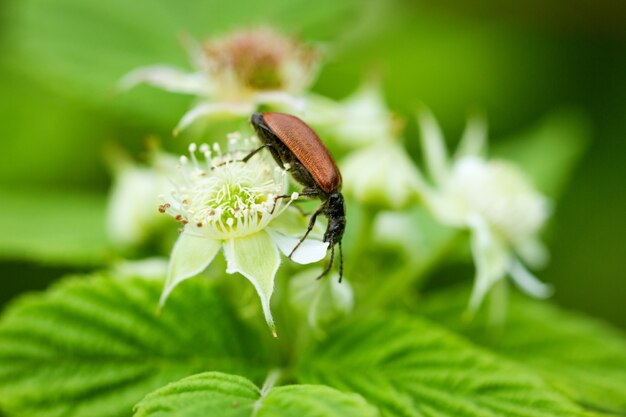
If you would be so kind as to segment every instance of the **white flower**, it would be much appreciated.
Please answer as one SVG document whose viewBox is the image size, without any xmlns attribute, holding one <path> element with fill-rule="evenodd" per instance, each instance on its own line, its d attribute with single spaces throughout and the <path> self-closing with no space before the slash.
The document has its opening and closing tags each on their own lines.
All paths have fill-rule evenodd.
<svg viewBox="0 0 626 417">
<path fill-rule="evenodd" d="M 177 130 L 183 129 L 201 117 L 227 115 L 246 116 L 255 111 L 260 104 L 268 104 L 280 107 L 292 112 L 302 110 L 304 103 L 303 94 L 315 78 L 319 65 L 319 53 L 317 49 L 303 45 L 292 39 L 281 36 L 269 28 L 261 28 L 236 32 L 224 38 L 209 40 L 200 45 L 190 39 L 186 39 L 186 45 L 194 71 L 190 73 L 170 66 L 158 65 L 136 69 L 125 76 L 120 83 L 121 89 L 127 89 L 141 83 L 146 83 L 172 92 L 192 94 L 200 97 L 199 103 L 185 114 L 177 126 Z"/>
<path fill-rule="evenodd" d="M 356 148 L 377 143 L 388 140 L 395 135 L 396 126 L 391 114 L 386 105 L 379 82 L 366 81 L 351 95 L 341 102 L 337 102 L 321 96 L 310 96 L 304 114 L 309 123 L 344 148 Z"/>
<path fill-rule="evenodd" d="M 423 181 L 419 172 L 401 144 L 396 140 L 386 140 L 355 151 L 347 156 L 341 163 L 341 168 L 343 175 L 343 189 L 345 193 L 351 195 L 359 202 L 381 208 L 388 208 L 399 209 L 405 207 L 415 196 Z"/>
<path fill-rule="evenodd" d="M 417 168 L 396 136 L 397 126 L 385 104 L 380 85 L 371 81 L 365 83 L 351 96 L 342 102 L 337 112 L 343 120 L 335 122 L 335 133 L 343 145 L 359 148 L 347 156 L 341 163 L 344 180 L 343 186 L 346 193 L 354 196 L 359 202 L 384 208 L 398 209 L 404 207 L 412 200 L 423 181 Z"/>
<path fill-rule="evenodd" d="M 124 157 L 117 156 L 113 162 L 113 169 L 114 179 L 109 198 L 106 223 L 108 237 L 114 244 L 123 248 L 135 247 L 144 243 L 165 223 L 163 217 L 158 214 L 154 207 L 159 203 L 158 195 L 167 191 L 171 187 L 168 179 L 175 171 L 176 161 L 174 157 L 163 153 L 155 153 L 149 166 L 138 165 Z"/>
<path fill-rule="evenodd" d="M 181 180 L 169 196 L 165 196 L 160 210 L 171 215 L 183 225 L 183 229 L 172 251 L 165 285 L 160 302 L 162 306 L 173 289 L 181 282 L 202 272 L 211 262 L 222 247 L 227 263 L 227 274 L 239 272 L 251 282 L 259 295 L 266 321 L 274 332 L 274 326 L 270 308 L 270 301 L 274 286 L 274 278 L 280 263 L 279 249 L 287 256 L 300 240 L 268 227 L 288 206 L 298 195 L 294 193 L 286 198 L 276 198 L 285 195 L 287 188 L 286 172 L 278 168 L 267 154 L 261 154 L 245 163 L 240 160 L 257 145 L 235 133 L 229 137 L 229 152 L 223 155 L 218 146 L 214 145 L 213 154 L 206 143 L 198 148 L 206 161 L 199 161 L 196 157 L 196 144 L 189 145 L 191 158 L 181 157 Z M 328 244 L 308 238 L 291 257 L 293 261 L 304 264 L 318 261 L 325 257 Z"/>
<path fill-rule="evenodd" d="M 310 327 L 320 336 L 324 335 L 322 326 L 347 315 L 352 312 L 354 305 L 354 294 L 351 286 L 344 276 L 340 283 L 338 273 L 332 273 L 330 277 L 319 282 L 315 278 L 320 276 L 322 268 L 313 268 L 302 272 L 292 277 L 289 283 L 289 300 L 294 309 L 305 317 Z"/>
<path fill-rule="evenodd" d="M 552 293 L 552 289 L 538 280 L 524 266 L 522 261 L 533 266 L 540 266 L 547 260 L 547 251 L 538 239 L 538 234 L 550 214 L 550 205 L 546 198 L 533 188 L 522 171 L 510 162 L 498 160 L 486 160 L 483 156 L 486 144 L 486 129 L 481 119 L 475 119 L 470 122 L 453 158 L 449 158 L 441 132 L 433 116 L 425 110 L 418 115 L 426 164 L 434 187 L 423 187 L 422 195 L 427 205 L 442 223 L 455 227 L 470 229 L 472 252 L 477 271 L 474 287 L 470 301 L 470 310 L 476 310 L 487 293 L 496 282 L 508 274 L 521 289 L 536 297 L 547 297 Z"/>
<path fill-rule="evenodd" d="M 397 126 L 385 104 L 380 85 L 368 80 L 356 92 L 341 103 L 337 103 L 319 98 L 312 100 L 308 109 L 315 110 L 307 120 L 330 136 L 334 138 L 338 146 L 345 148 L 357 148 L 340 163 L 343 176 L 343 189 L 345 193 L 353 196 L 359 202 L 374 206 L 397 209 L 406 206 L 414 197 L 422 179 L 415 165 L 397 137 Z"/>
</svg>

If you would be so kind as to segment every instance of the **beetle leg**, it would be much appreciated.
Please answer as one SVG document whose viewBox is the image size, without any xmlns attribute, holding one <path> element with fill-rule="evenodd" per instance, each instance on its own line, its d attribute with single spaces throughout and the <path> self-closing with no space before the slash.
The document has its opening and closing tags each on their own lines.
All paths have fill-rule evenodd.
<svg viewBox="0 0 626 417">
<path fill-rule="evenodd" d="M 245 163 L 246 162 L 250 159 L 256 154 L 262 150 L 267 147 L 271 147 L 272 145 L 268 143 L 262 145 L 256 149 L 252 151 L 244 157 L 241 161 Z"/>
<path fill-rule="evenodd" d="M 320 192 L 314 188 L 310 187 L 305 187 L 299 194 L 299 196 L 310 197 L 318 197 L 320 196 Z"/>
<path fill-rule="evenodd" d="M 305 188 L 299 193 L 299 197 L 309 197 L 314 198 L 319 196 L 319 192 L 309 187 Z M 306 212 L 302 209 L 302 208 L 297 205 L 297 203 L 301 203 L 306 201 L 304 200 L 297 199 L 292 201 L 292 207 L 296 208 L 303 217 L 307 217 L 311 214 Z"/>
<path fill-rule="evenodd" d="M 331 250 L 331 254 L 329 262 L 327 266 L 323 272 L 316 279 L 318 280 L 325 276 L 331 269 L 333 264 L 335 251 L 334 250 L 334 243 L 332 239 L 331 238 L 330 244 Z M 340 279 L 341 281 L 341 277 L 340 275 Z"/>
<path fill-rule="evenodd" d="M 274 146 L 270 143 L 265 143 L 258 148 L 254 150 L 244 157 L 241 161 L 245 163 L 255 155 L 262 150 L 266 148 L 272 153 L 272 155 L 282 170 L 286 169 L 285 168 L 282 159 L 280 155 Z"/>
<path fill-rule="evenodd" d="M 296 200 L 298 199 L 291 201 L 291 206 L 298 210 L 298 211 L 302 216 L 306 217 L 310 214 L 308 213 L 307 213 L 300 207 L 295 204 L 303 201 L 301 200 Z M 274 205 L 271 211 L 270 210 L 270 214 L 273 214 L 275 209 L 277 200 L 284 198 L 289 198 L 293 195 L 291 194 L 283 194 L 285 195 L 280 195 L 275 197 L 274 201 Z M 300 194 L 301 197 L 303 194 Z M 304 195 L 307 196 L 305 193 Z"/>
<path fill-rule="evenodd" d="M 279 199 L 281 199 L 291 197 L 291 194 L 282 194 L 284 195 L 279 195 L 274 198 L 274 204 L 272 209 L 270 212 L 270 214 L 273 214 L 276 207 L 276 204 Z"/>
<path fill-rule="evenodd" d="M 292 250 L 288 256 L 288 258 L 292 258 L 291 257 L 301 244 L 307 237 L 313 228 L 314 227 L 317 216 L 322 212 L 323 208 L 323 206 L 322 206 L 312 215 L 308 226 L 307 230 L 304 235 Z"/>
</svg>

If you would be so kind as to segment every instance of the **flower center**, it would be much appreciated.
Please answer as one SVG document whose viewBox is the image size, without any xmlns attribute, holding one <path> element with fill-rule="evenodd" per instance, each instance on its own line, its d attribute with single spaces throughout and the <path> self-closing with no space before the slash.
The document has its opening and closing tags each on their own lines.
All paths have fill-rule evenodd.
<svg viewBox="0 0 626 417">
<path fill-rule="evenodd" d="M 549 213 L 549 206 L 544 197 L 534 189 L 520 170 L 515 166 L 502 161 L 492 161 L 486 162 L 474 157 L 466 157 L 458 162 L 453 170 L 447 190 L 466 214 L 475 213 L 482 215 L 494 228 L 510 242 L 521 240 L 536 233 L 544 223 Z"/>
<path fill-rule="evenodd" d="M 207 235 L 212 238 L 223 240 L 252 234 L 263 229 L 279 214 L 286 208 L 291 200 L 277 197 L 284 194 L 287 190 L 286 173 L 274 165 L 264 153 L 256 155 L 245 163 L 240 160 L 257 145 L 250 140 L 243 140 L 239 134 L 229 135 L 229 152 L 223 155 L 218 145 L 214 145 L 213 153 L 207 144 L 200 145 L 199 151 L 204 157 L 205 161 L 199 161 L 196 156 L 197 146 L 191 143 L 189 150 L 191 158 L 180 157 L 181 181 L 160 209 L 167 212 L 187 227 L 192 227 L 196 232 Z M 248 151 L 235 149 L 242 146 Z"/>
<path fill-rule="evenodd" d="M 228 83 L 232 89 L 237 87 L 249 90 L 265 91 L 270 90 L 292 90 L 295 85 L 303 84 L 303 80 L 307 79 L 316 65 L 318 58 L 318 54 L 316 50 L 302 46 L 292 39 L 280 36 L 272 30 L 265 28 L 238 32 L 226 38 L 205 42 L 203 46 L 212 78 L 220 80 L 219 85 Z"/>
</svg>

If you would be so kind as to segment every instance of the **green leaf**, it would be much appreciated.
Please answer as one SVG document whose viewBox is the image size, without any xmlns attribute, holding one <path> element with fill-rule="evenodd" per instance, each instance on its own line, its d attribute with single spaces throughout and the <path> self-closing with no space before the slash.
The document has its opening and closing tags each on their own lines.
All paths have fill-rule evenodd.
<svg viewBox="0 0 626 417">
<path fill-rule="evenodd" d="M 108 252 L 107 239 L 104 232 L 105 206 L 104 196 L 77 192 L 71 193 L 51 190 L 10 187 L 2 186 L 0 190 L 3 214 L 0 218 L 0 258 L 43 261 L 48 263 L 82 265 L 97 265 L 103 263 Z"/>
<path fill-rule="evenodd" d="M 192 376 L 173 383 L 150 394 L 135 407 L 135 417 L 210 417 L 214 416 L 225 417 L 229 416 L 250 417 L 352 417 L 371 417 L 379 415 L 377 410 L 366 403 L 362 397 L 354 394 L 346 394 L 325 386 L 305 385 L 294 385 L 275 388 L 265 388 L 261 390 L 249 380 L 243 377 L 216 372 L 209 372 Z"/>
<path fill-rule="evenodd" d="M 533 183 L 541 191 L 551 197 L 556 198 L 561 194 L 568 181 L 589 140 L 590 130 L 586 119 L 577 113 L 569 111 L 559 111 L 551 114 L 530 130 L 507 140 L 498 142 L 493 151 L 492 156 L 504 158 L 512 160 L 519 164 L 529 175 Z"/>
<path fill-rule="evenodd" d="M 301 382 L 322 383 L 343 390 L 355 391 L 380 408 L 383 415 L 408 417 L 431 416 L 548 417 L 583 416 L 588 414 L 533 374 L 500 358 L 475 347 L 432 323 L 413 317 L 401 315 L 364 319 L 341 326 L 331 333 L 325 342 L 313 347 L 301 358 L 297 373 Z"/>
<path fill-rule="evenodd" d="M 488 312 L 483 309 L 480 315 L 471 321 L 461 319 L 469 294 L 467 288 L 444 291 L 428 300 L 423 306 L 423 310 L 427 315 L 476 342 L 533 369 L 557 388 L 585 406 L 604 411 L 626 414 L 626 336 L 602 323 L 591 319 L 581 314 L 562 310 L 548 303 L 517 296 L 511 297 L 506 325 L 500 329 L 487 328 L 485 324 Z"/>
<path fill-rule="evenodd" d="M 158 317 L 155 312 L 162 287 L 161 281 L 137 279 L 114 279 L 104 276 L 67 279 L 45 293 L 24 297 L 10 307 L 0 321 L 0 407 L 12 415 L 39 417 L 70 416 L 109 417 L 130 415 L 133 406 L 147 393 L 170 382 L 192 374 L 208 370 L 235 372 L 254 378 L 262 377 L 274 360 L 262 343 L 269 339 L 258 336 L 240 322 L 209 283 L 200 279 L 190 280 L 180 285 L 170 298 L 167 306 Z"/>
<path fill-rule="evenodd" d="M 50 185 L 64 182 L 73 186 L 92 187 L 94 182 L 103 183 L 103 173 L 100 154 L 102 139 L 119 136 L 119 130 L 112 127 L 114 122 L 81 107 L 70 99 L 54 96 L 20 72 L 7 68 L 10 62 L 0 44 L 0 113 L 1 117 L 0 132 L 0 183 L 9 185 L 42 184 Z"/>
</svg>

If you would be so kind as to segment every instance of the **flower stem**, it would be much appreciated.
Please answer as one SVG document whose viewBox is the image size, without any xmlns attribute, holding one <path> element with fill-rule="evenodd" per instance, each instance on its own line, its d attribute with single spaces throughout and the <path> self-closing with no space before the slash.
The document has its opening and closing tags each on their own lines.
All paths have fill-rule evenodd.
<svg viewBox="0 0 626 417">
<path fill-rule="evenodd" d="M 455 249 L 462 238 L 462 234 L 456 232 L 443 244 L 438 247 L 426 260 L 421 262 L 410 256 L 404 265 L 394 272 L 386 276 L 380 276 L 376 283 L 368 292 L 362 304 L 371 308 L 374 306 L 383 306 L 389 303 L 394 302 L 406 295 L 412 286 L 421 281 L 424 276 L 440 263 L 445 256 Z"/>
<path fill-rule="evenodd" d="M 279 379 L 281 375 L 281 369 L 272 369 L 269 373 L 261 389 L 260 397 L 255 403 L 253 407 L 252 416 L 255 417 L 258 413 L 261 408 L 266 397 L 269 392 L 274 386 Z"/>
<path fill-rule="evenodd" d="M 487 317 L 487 323 L 492 331 L 495 333 L 499 333 L 501 331 L 506 319 L 508 311 L 509 285 L 506 279 L 501 279 L 493 285 L 489 298 Z"/>
<path fill-rule="evenodd" d="M 269 373 L 265 380 L 261 390 L 261 397 L 265 397 L 269 391 L 270 390 L 272 389 L 281 376 L 281 370 L 279 369 L 274 369 L 269 372 Z"/>
</svg>

